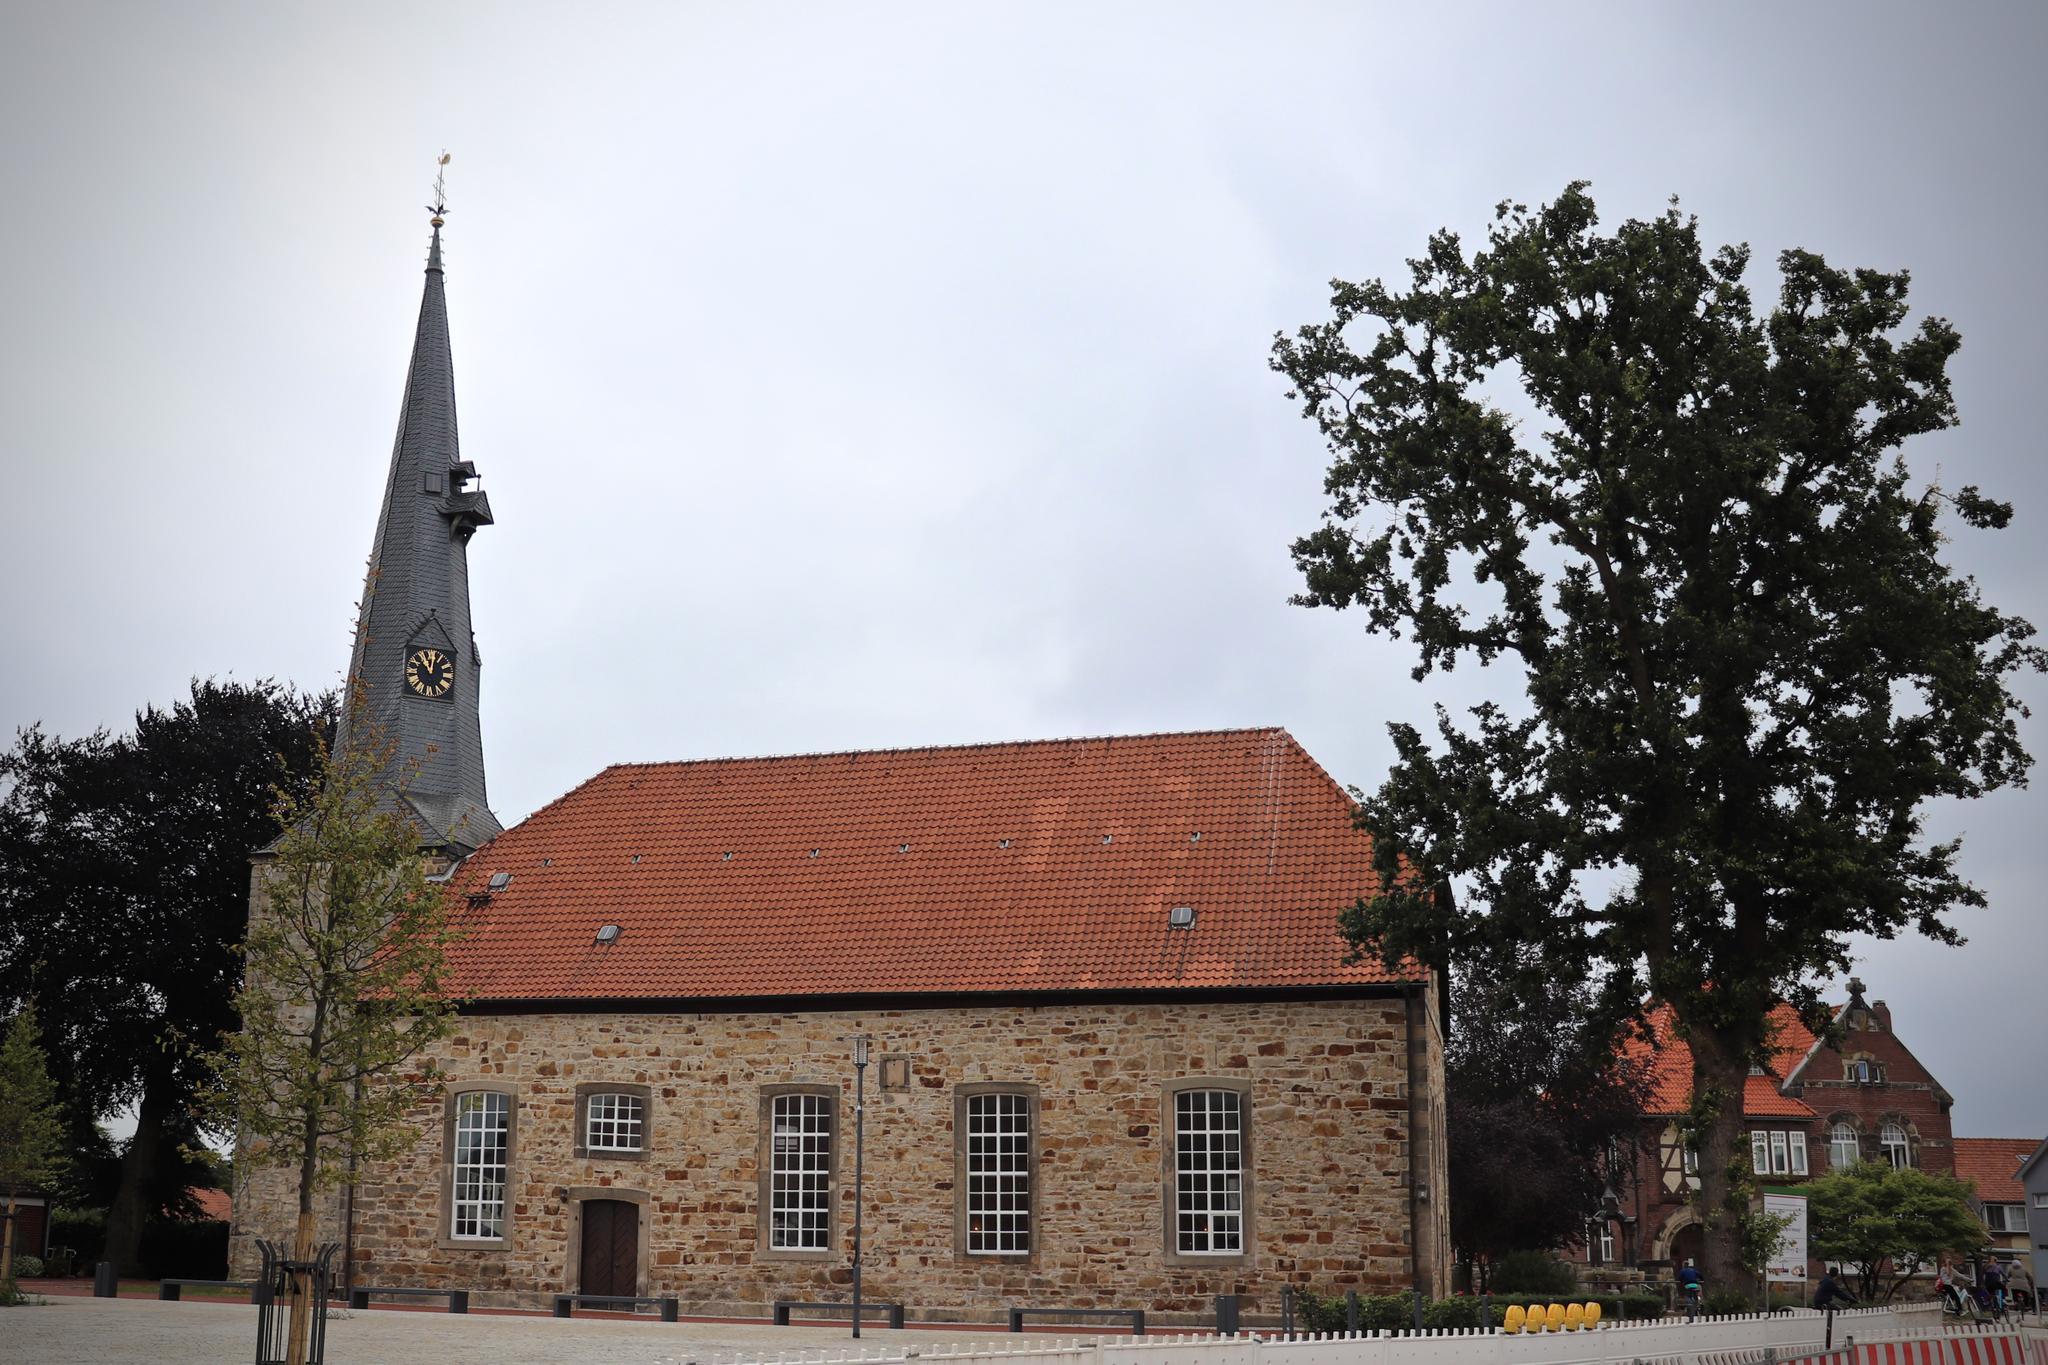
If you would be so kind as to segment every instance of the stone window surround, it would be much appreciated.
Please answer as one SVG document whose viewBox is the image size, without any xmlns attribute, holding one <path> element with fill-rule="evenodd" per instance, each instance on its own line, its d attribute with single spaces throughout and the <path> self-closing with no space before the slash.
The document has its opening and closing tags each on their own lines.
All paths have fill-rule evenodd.
<svg viewBox="0 0 2048 1365">
<path fill-rule="evenodd" d="M 1826 1127 L 1826 1145 L 1828 1150 L 1830 1170 L 1847 1169 L 1837 1159 L 1835 1134 L 1838 1128 L 1846 1127 L 1856 1144 L 1856 1161 L 1864 1160 L 1864 1147 L 1865 1135 L 1856 1115 L 1846 1112 L 1839 1112 L 1829 1116 Z"/>
<path fill-rule="evenodd" d="M 839 1248 L 839 1169 L 842 1158 L 841 1126 L 839 1120 L 841 1090 L 837 1084 L 797 1083 L 769 1083 L 760 1086 L 757 1155 L 756 1260 L 772 1262 L 814 1262 L 835 1260 L 843 1254 Z M 826 1247 L 816 1250 L 774 1249 L 771 1244 L 773 1185 L 773 1108 L 776 1097 L 801 1094 L 817 1096 L 829 1100 L 828 1120 L 831 1145 L 828 1179 Z"/>
<path fill-rule="evenodd" d="M 587 1082 L 576 1084 L 574 1091 L 573 1157 L 577 1159 L 635 1161 L 646 1160 L 653 1146 L 654 1120 L 651 1086 L 620 1082 Z M 636 1150 L 606 1148 L 588 1149 L 587 1109 L 590 1097 L 597 1094 L 622 1094 L 637 1097 L 641 1102 L 641 1146 Z"/>
<path fill-rule="evenodd" d="M 1904 1138 L 1905 1164 L 1907 1168 L 1919 1169 L 1921 1164 L 1921 1140 L 1916 1127 L 1902 1114 L 1894 1112 L 1885 1112 L 1874 1126 L 1876 1138 L 1876 1159 L 1888 1165 L 1892 1164 L 1888 1147 L 1884 1141 L 1887 1128 L 1896 1127 Z"/>
<path fill-rule="evenodd" d="M 645 1297 L 649 1295 L 651 1248 L 650 1242 L 651 1220 L 649 1212 L 652 1201 L 648 1191 L 616 1186 L 573 1186 L 564 1191 L 567 1216 L 567 1239 L 563 1257 L 564 1275 L 561 1292 L 570 1293 L 580 1292 L 582 1228 L 584 1202 L 588 1200 L 614 1200 L 638 1205 L 635 1297 Z M 607 1090 L 611 1087 L 596 1086 L 597 1090 Z"/>
<path fill-rule="evenodd" d="M 1177 1078 L 1163 1085 L 1160 1131 L 1161 1135 L 1162 1251 L 1164 1264 L 1176 1267 L 1227 1266 L 1248 1268 L 1253 1264 L 1256 1245 L 1255 1200 L 1255 1138 L 1252 1102 L 1252 1082 L 1247 1077 L 1206 1075 Z M 1177 1132 L 1176 1101 L 1179 1094 L 1193 1090 L 1231 1090 L 1239 1095 L 1242 1226 L 1242 1250 L 1236 1253 L 1184 1253 L 1179 1250 L 1177 1207 Z"/>
<path fill-rule="evenodd" d="M 436 1215 L 435 1234 L 437 1248 L 445 1250 L 498 1250 L 510 1247 L 515 1221 L 515 1203 L 512 1192 L 516 1186 L 519 1149 L 520 1087 L 509 1083 L 479 1080 L 451 1085 L 444 1096 L 439 1208 Z M 499 1093 L 507 1096 L 505 1235 L 497 1238 L 457 1238 L 452 1235 L 454 1204 L 453 1192 L 456 1110 L 460 1095 L 481 1092 Z"/>
<path fill-rule="evenodd" d="M 1040 1092 L 1037 1084 L 1022 1082 L 969 1082 L 954 1086 L 953 1122 L 955 1166 L 955 1198 L 954 1243 L 956 1259 L 963 1262 L 1012 1264 L 1035 1268 L 1039 1262 L 1041 1243 L 1040 1202 Z M 1029 1250 L 1025 1253 L 969 1252 L 967 1242 L 968 1208 L 967 1133 L 967 1102 L 970 1097 L 991 1094 L 1017 1094 L 1027 1098 L 1029 1121 L 1027 1168 L 1029 1175 Z"/>
</svg>

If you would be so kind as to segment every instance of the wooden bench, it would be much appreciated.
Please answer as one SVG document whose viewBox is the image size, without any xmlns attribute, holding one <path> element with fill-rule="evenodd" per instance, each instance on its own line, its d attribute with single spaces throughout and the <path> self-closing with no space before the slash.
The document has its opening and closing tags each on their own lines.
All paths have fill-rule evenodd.
<svg viewBox="0 0 2048 1365">
<path fill-rule="evenodd" d="M 469 1310 L 469 1292 L 465 1289 L 441 1289 L 418 1287 L 378 1287 L 358 1286 L 350 1289 L 349 1308 L 367 1310 L 372 1296 L 416 1298 L 445 1298 L 448 1303 L 448 1312 L 452 1314 L 467 1314 Z"/>
<path fill-rule="evenodd" d="M 180 1278 L 160 1280 L 158 1288 L 158 1301 L 180 1301 L 183 1287 L 218 1288 L 239 1290 L 250 1294 L 252 1303 L 263 1303 L 268 1300 L 263 1291 L 264 1287 L 257 1282 Z"/>
<path fill-rule="evenodd" d="M 1117 1318 L 1129 1320 L 1132 1336 L 1145 1336 L 1145 1311 L 1133 1309 L 1082 1309 L 1051 1307 L 1011 1307 L 1008 1311 L 1008 1331 L 1015 1333 L 1023 1332 L 1025 1316 L 1056 1317 Z"/>
<path fill-rule="evenodd" d="M 851 1302 L 823 1302 L 775 1300 L 772 1306 L 772 1321 L 775 1326 L 790 1326 L 792 1310 L 823 1313 L 851 1312 Z M 873 1313 L 885 1314 L 889 1328 L 902 1329 L 905 1325 L 905 1307 L 899 1303 L 863 1302 L 862 1307 L 863 1316 Z"/>
<path fill-rule="evenodd" d="M 580 1294 L 555 1294 L 553 1298 L 553 1316 L 557 1318 L 570 1318 L 574 1306 L 594 1307 L 608 1311 L 637 1312 L 642 1305 L 652 1305 L 658 1308 L 661 1320 L 665 1322 L 678 1322 L 678 1299 L 674 1297 L 609 1296 Z"/>
</svg>

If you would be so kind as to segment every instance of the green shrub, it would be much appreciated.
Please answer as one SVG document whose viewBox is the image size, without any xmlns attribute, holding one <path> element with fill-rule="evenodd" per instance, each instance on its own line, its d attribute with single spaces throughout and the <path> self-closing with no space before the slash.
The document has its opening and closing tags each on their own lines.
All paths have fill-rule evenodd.
<svg viewBox="0 0 2048 1365">
<path fill-rule="evenodd" d="M 50 1222 L 50 1242 L 71 1248 L 80 1264 L 89 1266 L 99 1260 L 105 1241 L 105 1213 L 101 1210 L 78 1210 L 59 1208 L 53 1212 Z"/>
<path fill-rule="evenodd" d="M 1512 1252 L 1493 1266 L 1487 1281 L 1491 1290 L 1499 1294 L 1544 1294 L 1567 1296 L 1579 1291 L 1579 1279 L 1572 1267 L 1549 1253 L 1538 1251 Z"/>
<path fill-rule="evenodd" d="M 42 1278 L 45 1273 L 45 1264 L 40 1258 L 32 1255 L 16 1255 L 13 1260 L 13 1270 L 16 1278 Z"/>
<path fill-rule="evenodd" d="M 1754 1301 L 1741 1290 L 1725 1288 L 1707 1293 L 1702 1300 L 1701 1311 L 1705 1316 L 1727 1316 L 1753 1314 L 1757 1311 Z"/>
</svg>

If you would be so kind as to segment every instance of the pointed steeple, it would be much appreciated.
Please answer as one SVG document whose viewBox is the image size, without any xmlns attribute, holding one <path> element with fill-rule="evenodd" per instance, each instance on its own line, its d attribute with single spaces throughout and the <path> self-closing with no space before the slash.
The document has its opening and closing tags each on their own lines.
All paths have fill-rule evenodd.
<svg viewBox="0 0 2048 1365">
<path fill-rule="evenodd" d="M 342 719 L 342 743 L 379 738 L 394 749 L 386 777 L 397 801 L 420 828 L 422 845 L 464 855 L 502 830 L 487 801 L 478 699 L 480 664 L 471 622 L 466 551 L 474 531 L 493 522 L 487 496 L 475 485 L 476 469 L 460 456 L 440 238 L 444 209 L 437 194 L 430 251 L 406 386 L 357 626 L 349 680 L 352 691 Z"/>
</svg>

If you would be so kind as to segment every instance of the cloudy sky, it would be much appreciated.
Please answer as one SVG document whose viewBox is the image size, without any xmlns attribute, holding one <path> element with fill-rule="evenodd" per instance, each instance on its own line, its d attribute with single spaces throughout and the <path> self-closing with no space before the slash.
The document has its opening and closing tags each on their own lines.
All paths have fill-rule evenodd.
<svg viewBox="0 0 2048 1365">
<path fill-rule="evenodd" d="M 464 440 L 499 516 L 471 552 L 493 805 L 514 820 L 608 762 L 1280 723 L 1346 782 L 1376 785 L 1391 755 L 1383 727 L 1512 683 L 1471 670 L 1416 686 L 1406 653 L 1343 616 L 1292 609 L 1288 542 L 1318 520 L 1323 450 L 1265 365 L 1272 333 L 1321 317 L 1329 279 L 1393 273 L 1442 224 L 1477 234 L 1498 199 L 1537 201 L 1588 178 L 1610 224 L 1681 196 L 1711 237 L 1913 272 L 1916 302 L 1960 327 L 1959 428 L 1913 451 L 1918 472 L 2017 500 L 2009 534 L 1959 533 L 1952 555 L 2000 605 L 2043 623 L 2044 477 L 2034 399 L 2042 366 L 2046 9 L 1883 6 L 864 5 L 39 5 L 13 0 L 0 18 L 0 642 L 0 726 L 115 727 L 204 674 L 334 685 L 345 665 L 421 281 L 432 157 L 451 149 L 448 285 Z M 1969 948 L 1870 944 L 1863 972 L 1908 1041 L 1956 1095 L 1959 1134 L 2036 1136 L 2048 1128 L 2039 1080 L 2044 796 L 2021 791 L 1939 814 L 1994 906 L 1963 918 Z"/>
</svg>

